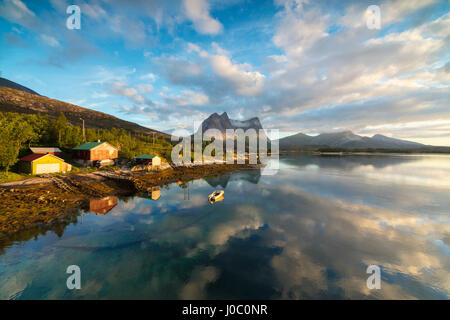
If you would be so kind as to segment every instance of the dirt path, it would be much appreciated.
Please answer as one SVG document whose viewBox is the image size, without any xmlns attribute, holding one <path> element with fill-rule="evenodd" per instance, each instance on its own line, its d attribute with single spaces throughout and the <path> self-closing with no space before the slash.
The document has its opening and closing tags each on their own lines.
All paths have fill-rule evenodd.
<svg viewBox="0 0 450 320">
<path fill-rule="evenodd" d="M 12 181 L 8 182 L 0 183 L 0 188 L 3 187 L 10 187 L 25 186 L 29 185 L 42 184 L 49 183 L 52 181 L 48 178 L 35 177 L 31 178 L 17 181 Z"/>
</svg>

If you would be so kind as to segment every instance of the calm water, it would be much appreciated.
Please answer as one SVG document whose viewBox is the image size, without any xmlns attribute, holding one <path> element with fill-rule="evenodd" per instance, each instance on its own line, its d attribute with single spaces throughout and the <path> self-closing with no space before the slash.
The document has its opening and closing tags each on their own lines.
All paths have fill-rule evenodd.
<svg viewBox="0 0 450 320">
<path fill-rule="evenodd" d="M 261 176 L 258 171 L 246 171 L 220 177 L 193 181 L 188 186 L 170 185 L 147 195 L 125 199 L 109 198 L 93 200 L 82 210 L 75 212 L 64 221 L 44 229 L 34 229 L 10 239 L 0 250 L 0 299 L 77 299 L 81 298 L 194 299 L 262 298 L 277 299 L 352 299 L 365 298 L 388 299 L 448 299 L 450 292 L 450 156 L 354 156 L 349 157 L 286 157 L 282 159 L 280 172 L 273 176 Z M 82 290 L 68 290 L 66 286 L 66 267 L 77 264 L 81 269 Z M 381 290 L 368 290 L 366 269 L 371 263 L 381 267 Z M 225 189 L 225 200 L 210 206 L 206 196 L 215 189 Z"/>
</svg>

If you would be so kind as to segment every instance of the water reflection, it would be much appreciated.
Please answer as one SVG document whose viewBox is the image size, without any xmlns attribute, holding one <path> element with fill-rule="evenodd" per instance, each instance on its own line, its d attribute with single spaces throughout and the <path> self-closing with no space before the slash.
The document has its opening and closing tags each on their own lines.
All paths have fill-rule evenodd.
<svg viewBox="0 0 450 320">
<path fill-rule="evenodd" d="M 161 188 L 158 186 L 154 186 L 156 187 L 152 187 L 150 191 L 149 191 L 145 194 L 139 195 L 142 197 L 150 199 L 154 201 L 156 201 L 160 199 L 161 195 Z"/>
<path fill-rule="evenodd" d="M 229 173 L 217 176 L 209 177 L 204 179 L 209 185 L 215 188 L 219 186 L 225 189 L 230 181 L 238 181 L 240 180 L 249 182 L 257 185 L 261 177 L 261 170 L 257 169 L 253 170 L 239 171 L 240 172 Z"/>
<path fill-rule="evenodd" d="M 423 155 L 383 155 L 379 156 L 367 155 L 340 156 L 336 155 L 310 156 L 298 155 L 294 155 L 284 158 L 283 162 L 286 164 L 297 167 L 317 166 L 323 169 L 328 168 L 333 168 L 348 171 L 362 167 L 369 166 L 378 169 L 395 166 L 418 161 L 418 160 L 423 159 Z"/>
<path fill-rule="evenodd" d="M 156 202 L 151 195 L 122 199 L 105 215 L 85 215 L 84 225 L 68 224 L 60 238 L 52 233 L 7 249 L 0 258 L 0 298 L 44 298 L 71 299 L 75 298 L 222 299 L 226 298 L 309 299 L 349 299 L 370 298 L 391 299 L 395 298 L 448 299 L 450 290 L 450 222 L 448 216 L 450 188 L 439 182 L 450 177 L 449 158 L 409 157 L 403 161 L 381 157 L 349 157 L 347 165 L 344 158 L 284 158 L 280 172 L 274 176 L 264 176 L 252 171 L 192 182 L 183 186 L 175 184 L 163 188 L 164 197 Z M 65 268 L 71 264 L 80 265 L 83 275 L 82 291 L 68 291 L 65 286 Z M 369 290 L 366 286 L 366 267 L 371 264 L 380 265 L 382 272 L 382 290 Z M 207 196 L 219 185 L 226 188 L 226 199 L 212 206 L 207 203 Z M 392 179 L 393 174 L 402 175 L 403 179 Z M 189 190 L 189 200 L 185 200 L 185 190 Z M 426 186 L 421 180 L 428 178 Z"/>
<path fill-rule="evenodd" d="M 111 211 L 117 204 L 118 200 L 117 196 L 109 196 L 99 199 L 91 199 L 89 202 L 89 211 L 94 213 L 97 214 L 104 215 Z"/>
</svg>

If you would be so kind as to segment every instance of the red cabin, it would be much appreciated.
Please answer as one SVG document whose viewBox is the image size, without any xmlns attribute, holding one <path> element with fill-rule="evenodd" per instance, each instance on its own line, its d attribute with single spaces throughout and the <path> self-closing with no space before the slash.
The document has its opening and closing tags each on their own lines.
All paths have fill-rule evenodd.
<svg viewBox="0 0 450 320">
<path fill-rule="evenodd" d="M 72 158 L 76 161 L 88 165 L 92 165 L 98 162 L 108 161 L 113 162 L 118 158 L 118 149 L 106 142 L 88 142 L 81 145 L 73 149 L 72 150 Z"/>
</svg>

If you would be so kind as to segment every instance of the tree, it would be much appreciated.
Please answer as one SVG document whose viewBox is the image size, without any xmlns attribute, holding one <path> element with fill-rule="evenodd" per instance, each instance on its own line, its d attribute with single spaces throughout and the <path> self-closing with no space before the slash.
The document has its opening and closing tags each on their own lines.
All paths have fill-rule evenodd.
<svg viewBox="0 0 450 320">
<path fill-rule="evenodd" d="M 19 155 L 24 155 L 28 154 L 30 145 L 53 146 L 57 145 L 63 149 L 70 149 L 82 143 L 82 130 L 80 126 L 71 126 L 62 112 L 56 120 L 51 120 L 48 115 L 32 114 L 22 114 L 6 112 L 0 112 L 0 167 L 4 168 L 8 171 L 18 160 Z M 95 141 L 97 140 L 106 141 L 120 149 L 119 156 L 125 158 L 133 158 L 140 154 L 156 154 L 163 158 L 169 159 L 171 154 L 172 144 L 163 138 L 154 138 L 151 136 L 139 134 L 134 134 L 122 128 L 114 128 L 108 129 L 100 129 L 86 128 L 86 136 L 88 141 Z"/>
<path fill-rule="evenodd" d="M 56 120 L 55 119 L 54 126 L 58 135 L 58 146 L 61 147 L 62 147 L 62 137 L 63 133 L 67 127 L 68 126 L 68 122 L 66 117 L 62 111 Z"/>
<path fill-rule="evenodd" d="M 8 139 L 3 138 L 8 137 L 3 134 L 2 130 L 0 130 L 1 137 L 0 138 L 0 166 L 5 169 L 6 175 L 8 175 L 9 168 L 16 163 L 18 159 L 18 155 L 20 148 L 15 144 L 13 144 L 9 143 Z"/>
<path fill-rule="evenodd" d="M 0 166 L 4 168 L 7 174 L 10 167 L 17 162 L 20 149 L 27 142 L 37 139 L 37 133 L 31 124 L 22 117 L 18 116 L 7 119 L 4 118 L 0 119 Z"/>
</svg>

